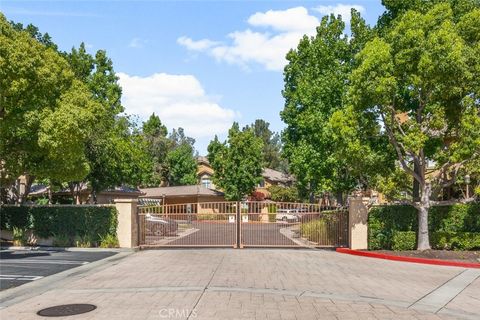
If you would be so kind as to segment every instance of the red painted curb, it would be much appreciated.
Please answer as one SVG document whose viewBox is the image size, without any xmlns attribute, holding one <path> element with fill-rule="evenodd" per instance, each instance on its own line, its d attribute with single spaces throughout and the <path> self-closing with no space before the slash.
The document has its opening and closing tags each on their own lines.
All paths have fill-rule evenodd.
<svg viewBox="0 0 480 320">
<path fill-rule="evenodd" d="M 379 253 L 364 251 L 353 250 L 346 248 L 337 248 L 335 252 L 360 256 L 382 259 L 397 261 L 418 263 L 425 264 L 446 266 L 450 266 L 470 268 L 480 268 L 480 263 L 471 263 L 433 259 L 421 258 L 410 257 L 389 255 L 387 254 Z"/>
</svg>

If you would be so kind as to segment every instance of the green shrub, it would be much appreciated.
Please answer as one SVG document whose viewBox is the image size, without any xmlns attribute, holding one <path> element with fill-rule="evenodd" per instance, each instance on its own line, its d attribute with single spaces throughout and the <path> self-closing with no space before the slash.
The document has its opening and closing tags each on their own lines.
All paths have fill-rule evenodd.
<svg viewBox="0 0 480 320">
<path fill-rule="evenodd" d="M 31 228 L 31 216 L 29 213 L 29 207 L 23 206 L 0 206 L 0 220 L 1 228 L 8 230 L 13 230 L 13 228 L 19 228 L 25 230 Z"/>
<path fill-rule="evenodd" d="M 276 213 L 271 214 L 270 212 L 268 215 L 268 221 L 271 222 L 276 222 Z"/>
<path fill-rule="evenodd" d="M 392 240 L 392 249 L 396 251 L 413 250 L 416 248 L 416 232 L 412 231 L 396 231 L 393 233 Z"/>
<path fill-rule="evenodd" d="M 476 240 L 475 236 L 469 235 L 460 235 L 471 233 L 480 233 L 480 204 L 457 204 L 448 206 L 436 206 L 429 209 L 429 224 L 430 238 L 432 247 L 446 249 L 475 248 Z M 395 232 L 416 232 L 418 224 L 417 221 L 417 211 L 413 206 L 399 205 L 373 207 L 370 211 L 368 221 L 368 246 L 370 250 L 388 249 L 393 249 L 393 236 Z"/>
<path fill-rule="evenodd" d="M 446 250 L 476 250 L 480 249 L 480 233 L 466 232 L 434 232 L 431 236 L 431 245 L 433 249 Z"/>
<path fill-rule="evenodd" d="M 72 244 L 72 240 L 68 235 L 62 234 L 58 234 L 60 235 L 54 235 L 53 238 L 53 246 L 58 247 L 70 247 Z"/>
<path fill-rule="evenodd" d="M 228 220 L 228 215 L 222 214 L 197 214 L 197 220 L 214 220 L 212 221 L 218 220 L 222 221 L 223 220 Z"/>
<path fill-rule="evenodd" d="M 414 231 L 417 227 L 417 210 L 410 206 L 395 205 L 391 206 L 374 207 L 370 210 L 368 220 L 368 245 L 370 250 L 387 249 L 392 249 L 393 235 L 394 231 Z"/>
<path fill-rule="evenodd" d="M 102 248 L 118 248 L 119 246 L 119 241 L 116 235 L 108 234 L 103 237 L 101 237 L 100 246 Z"/>
<path fill-rule="evenodd" d="M 449 206 L 440 206 L 432 207 L 429 211 L 429 229 L 433 232 L 480 232 L 480 204 L 457 204 Z"/>
<path fill-rule="evenodd" d="M 22 246 L 26 245 L 27 241 L 27 237 L 25 229 L 16 227 L 13 227 L 12 233 L 13 239 L 13 245 L 16 246 Z"/>
<path fill-rule="evenodd" d="M 336 245 L 336 230 L 338 229 L 336 225 L 336 221 L 333 219 L 328 219 L 323 218 L 300 224 L 300 232 L 301 236 L 311 241 L 316 243 L 320 243 L 324 245 Z"/>
<path fill-rule="evenodd" d="M 32 228 L 36 236 L 43 238 L 54 237 L 57 245 L 68 246 L 78 242 L 79 245 L 85 246 L 89 244 L 91 246 L 98 246 L 102 237 L 108 234 L 116 234 L 117 223 L 117 212 L 115 207 L 99 206 L 0 206 L 1 213 L 2 226 L 9 230 L 13 230 L 13 227 L 20 228 L 24 230 Z"/>
<path fill-rule="evenodd" d="M 275 213 L 277 212 L 277 208 L 276 204 L 269 204 L 268 207 L 268 213 Z"/>
</svg>

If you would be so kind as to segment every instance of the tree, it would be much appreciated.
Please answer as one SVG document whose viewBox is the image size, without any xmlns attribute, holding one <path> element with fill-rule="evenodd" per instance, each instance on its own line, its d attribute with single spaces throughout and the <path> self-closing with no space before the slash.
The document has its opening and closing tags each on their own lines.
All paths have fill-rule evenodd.
<svg viewBox="0 0 480 320">
<path fill-rule="evenodd" d="M 137 131 L 133 122 L 120 114 L 125 110 L 121 104 L 121 89 L 111 61 L 104 50 L 98 50 L 94 57 L 86 52 L 85 46 L 82 42 L 78 50 L 74 47 L 66 56 L 77 78 L 87 85 L 93 99 L 101 105 L 101 109 L 96 112 L 96 119 L 94 131 L 89 137 L 84 146 L 90 168 L 90 172 L 86 178 L 92 190 L 92 195 L 94 199 L 97 192 L 124 184 L 136 186 L 146 179 L 150 173 L 151 160 L 148 156 L 147 145 Z M 73 193 L 83 181 L 78 179 L 70 182 Z"/>
<path fill-rule="evenodd" d="M 262 119 L 258 119 L 250 126 L 253 130 L 255 136 L 261 139 L 263 143 L 262 155 L 264 168 L 265 167 L 276 170 L 287 171 L 287 165 L 284 159 L 281 158 L 281 145 L 280 136 L 276 133 L 272 132 L 269 128 L 269 123 Z"/>
<path fill-rule="evenodd" d="M 262 165 L 262 142 L 260 138 L 257 138 L 251 128 L 244 128 L 241 132 L 237 123 L 234 123 L 229 131 L 228 139 L 222 144 L 216 136 L 210 143 L 208 147 L 208 159 L 214 171 L 213 180 L 214 184 L 224 191 L 226 199 L 238 201 L 242 199 L 253 192 L 257 184 L 261 181 Z"/>
<path fill-rule="evenodd" d="M 370 30 L 358 13 L 352 9 L 351 32 L 351 37 L 345 37 L 344 32 L 345 26 L 340 17 L 331 16 L 323 18 L 320 25 L 317 29 L 317 36 L 310 38 L 304 36 L 296 50 L 291 50 L 287 55 L 288 64 L 285 68 L 284 73 L 285 84 L 283 94 L 285 101 L 285 106 L 280 118 L 288 125 L 281 135 L 284 143 L 283 154 L 288 159 L 290 171 L 296 176 L 298 188 L 302 197 L 309 197 L 312 202 L 316 194 L 327 191 L 336 193 L 339 202 L 343 202 L 350 191 L 361 183 L 367 183 L 368 179 L 361 179 L 362 170 L 352 170 L 352 163 L 337 151 L 337 142 L 331 128 L 331 118 L 336 111 L 345 109 L 348 104 L 346 100 L 346 94 L 348 87 L 348 77 L 355 64 L 354 56 L 371 36 Z"/>
<path fill-rule="evenodd" d="M 142 182 L 142 186 L 158 186 L 162 184 L 166 184 L 167 177 L 165 176 L 168 174 L 167 165 L 165 161 L 171 144 L 167 136 L 168 132 L 166 126 L 163 125 L 159 117 L 153 113 L 146 122 L 143 123 L 142 128 L 142 135 L 146 141 L 148 148 L 148 152 L 152 160 L 151 174 L 149 178 Z"/>
<path fill-rule="evenodd" d="M 23 31 L 19 25 L 12 27 L 0 13 L 0 160 L 2 171 L 0 184 L 3 189 L 11 187 L 20 175 L 25 175 L 29 185 L 35 178 L 76 179 L 83 179 L 90 169 L 82 145 L 93 130 L 95 115 L 100 109 L 99 104 L 93 100 L 86 86 L 80 81 L 76 80 L 68 63 L 56 50 L 56 46 L 51 45 L 47 36 L 38 41 L 39 33 L 33 26 Z M 22 202 L 29 191 L 28 184 L 25 193 L 17 195 L 17 201 Z"/>
<path fill-rule="evenodd" d="M 395 18 L 390 29 L 368 42 L 357 57 L 360 65 L 352 72 L 350 95 L 356 111 L 365 117 L 374 117 L 383 126 L 403 171 L 417 181 L 420 187 L 420 200 L 412 203 L 419 211 L 418 250 L 430 249 L 428 234 L 428 212 L 433 200 L 441 189 L 454 183 L 459 170 L 479 157 L 480 145 L 480 112 L 479 108 L 480 50 L 480 9 L 475 9 L 457 16 L 448 3 L 439 3 L 424 13 L 409 10 Z M 427 171 L 430 162 L 435 163 L 435 171 L 428 173 Z"/>
<path fill-rule="evenodd" d="M 186 136 L 185 135 L 183 128 L 173 129 L 170 135 L 167 137 L 167 128 L 162 123 L 159 117 L 153 113 L 148 120 L 143 123 L 142 130 L 143 137 L 147 141 L 149 153 L 153 161 L 152 174 L 148 181 L 144 181 L 143 185 L 151 185 L 155 186 L 162 185 L 170 186 L 183 185 L 192 185 L 197 183 L 197 179 L 196 175 L 197 169 L 197 163 L 195 158 L 194 139 Z"/>
<path fill-rule="evenodd" d="M 168 166 L 168 183 L 170 186 L 183 185 L 193 185 L 197 183 L 197 178 L 196 174 L 197 170 L 197 162 L 194 156 L 194 151 L 191 145 L 186 143 L 182 143 L 169 152 L 166 159 L 166 162 Z"/>
<path fill-rule="evenodd" d="M 297 188 L 292 186 L 293 187 L 286 187 L 272 185 L 272 186 L 268 187 L 268 192 L 270 193 L 270 197 L 273 201 L 282 202 L 295 202 L 300 200 L 299 197 Z"/>
</svg>

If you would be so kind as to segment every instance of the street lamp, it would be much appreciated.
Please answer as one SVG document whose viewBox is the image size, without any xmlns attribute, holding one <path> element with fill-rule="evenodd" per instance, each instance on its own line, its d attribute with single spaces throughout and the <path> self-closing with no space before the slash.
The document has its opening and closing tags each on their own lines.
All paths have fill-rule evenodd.
<svg viewBox="0 0 480 320">
<path fill-rule="evenodd" d="M 467 173 L 467 176 L 466 174 L 464 178 L 466 185 L 466 197 L 468 200 L 469 196 L 469 185 L 471 181 L 470 182 L 470 177 Z"/>
</svg>

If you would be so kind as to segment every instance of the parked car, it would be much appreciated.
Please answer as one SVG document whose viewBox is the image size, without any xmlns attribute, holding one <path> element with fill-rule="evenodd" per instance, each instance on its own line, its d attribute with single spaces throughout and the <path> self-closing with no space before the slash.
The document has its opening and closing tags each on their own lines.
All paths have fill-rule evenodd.
<svg viewBox="0 0 480 320">
<path fill-rule="evenodd" d="M 278 209 L 276 214 L 276 218 L 277 222 L 279 220 L 286 222 L 298 222 L 299 218 L 298 217 L 298 209 Z"/>
<path fill-rule="evenodd" d="M 161 217 L 157 217 L 147 214 L 146 217 L 146 224 L 147 234 L 158 236 L 163 236 L 175 233 L 178 229 L 178 224 L 175 220 L 167 218 Z"/>
</svg>

